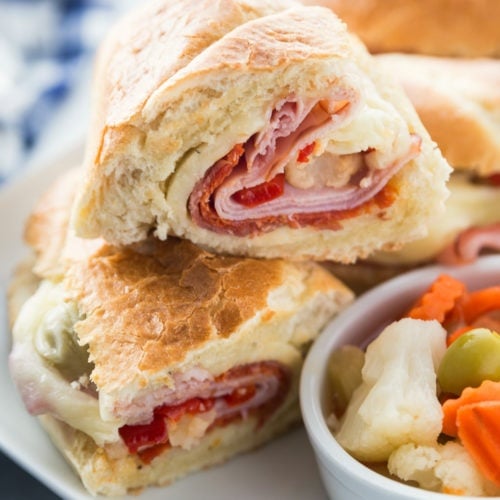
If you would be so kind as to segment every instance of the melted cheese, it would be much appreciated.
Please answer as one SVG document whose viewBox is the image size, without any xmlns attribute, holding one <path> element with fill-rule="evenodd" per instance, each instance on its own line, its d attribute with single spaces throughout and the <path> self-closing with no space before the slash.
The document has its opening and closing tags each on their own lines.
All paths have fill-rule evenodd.
<svg viewBox="0 0 500 500">
<path fill-rule="evenodd" d="M 78 381 L 84 373 L 80 373 L 72 380 L 67 379 L 67 372 L 82 371 L 81 358 L 76 365 L 74 355 L 77 348 L 71 333 L 73 324 L 77 317 L 76 306 L 66 303 L 63 288 L 48 281 L 43 281 L 35 294 L 22 307 L 13 328 L 14 346 L 9 360 L 12 376 L 28 409 L 34 414 L 48 413 L 91 436 L 99 444 L 119 440 L 118 429 L 124 423 L 117 420 L 104 421 L 101 417 L 98 399 L 84 391 Z"/>
<path fill-rule="evenodd" d="M 187 450 L 191 449 L 197 445 L 210 426 L 215 421 L 216 415 L 216 411 L 212 409 L 210 411 L 194 415 L 186 414 L 177 421 L 168 421 L 168 431 L 169 441 L 172 446 L 179 446 Z"/>
</svg>

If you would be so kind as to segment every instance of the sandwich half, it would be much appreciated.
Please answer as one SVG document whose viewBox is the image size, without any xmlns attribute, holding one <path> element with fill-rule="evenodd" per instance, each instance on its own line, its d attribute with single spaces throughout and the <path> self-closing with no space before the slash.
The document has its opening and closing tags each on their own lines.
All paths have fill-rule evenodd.
<svg viewBox="0 0 500 500">
<path fill-rule="evenodd" d="M 171 2 L 163 2 L 162 10 L 147 13 L 149 23 L 135 24 L 130 39 L 120 27 L 104 43 L 96 76 L 95 118 L 85 164 L 86 179 L 78 195 L 72 221 L 79 236 L 90 238 L 103 237 L 112 243 L 131 244 L 152 234 L 163 240 L 171 235 L 186 238 L 207 249 L 228 254 L 298 259 L 329 259 L 349 263 L 378 249 L 391 249 L 424 235 L 429 217 L 443 209 L 449 167 L 427 133 L 400 86 L 381 70 L 359 41 L 348 33 L 344 24 L 327 8 L 293 6 L 240 23 L 214 40 L 205 37 L 206 25 L 195 22 L 203 14 L 196 1 L 183 0 L 182 15 L 189 16 L 191 24 L 178 22 Z M 193 45 L 181 53 L 175 49 L 187 38 Z M 217 24 L 221 13 L 213 12 L 212 22 Z M 140 40 L 140 50 L 135 50 L 135 39 Z M 165 30 L 169 22 L 177 28 Z"/>
<path fill-rule="evenodd" d="M 483 253 L 500 251 L 500 60 L 449 58 L 399 54 L 380 54 L 377 59 L 387 72 L 397 76 L 415 107 L 423 123 L 454 170 L 448 184 L 450 195 L 446 203 L 446 211 L 430 221 L 428 235 L 424 238 L 408 243 L 400 250 L 393 252 L 376 252 L 367 259 L 352 266 L 329 266 L 331 270 L 357 290 L 371 286 L 405 270 L 422 265 L 437 262 L 444 264 L 461 264 L 471 262 Z"/>
<path fill-rule="evenodd" d="M 8 361 L 12 377 L 30 414 L 37 415 L 57 446 L 79 474 L 86 488 L 93 494 L 122 495 L 153 485 L 164 485 L 191 472 L 223 462 L 238 453 L 251 450 L 299 422 L 298 379 L 306 349 L 329 319 L 352 299 L 352 293 L 318 264 L 217 256 L 175 237 L 165 242 L 150 239 L 132 248 L 117 248 L 101 240 L 81 241 L 67 228 L 70 201 L 79 177 L 73 172 L 61 179 L 41 200 L 27 223 L 26 237 L 35 252 L 35 264 L 21 266 L 10 288 L 10 310 L 14 344 Z"/>
<path fill-rule="evenodd" d="M 305 5 L 320 5 L 330 8 L 347 23 L 348 27 L 361 38 L 371 52 L 375 53 L 388 52 L 401 52 L 453 57 L 500 57 L 500 31 L 497 26 L 500 15 L 500 3 L 496 0 L 301 0 Z"/>
</svg>

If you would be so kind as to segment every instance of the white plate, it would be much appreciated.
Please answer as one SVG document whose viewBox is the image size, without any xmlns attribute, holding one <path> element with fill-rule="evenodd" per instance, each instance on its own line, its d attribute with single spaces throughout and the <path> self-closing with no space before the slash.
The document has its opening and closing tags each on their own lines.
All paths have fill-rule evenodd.
<svg viewBox="0 0 500 500">
<path fill-rule="evenodd" d="M 34 476 L 63 498 L 79 500 L 92 498 L 82 486 L 79 480 L 39 426 L 37 420 L 26 412 L 10 378 L 7 367 L 7 358 L 10 347 L 10 333 L 6 317 L 5 296 L 8 280 L 16 263 L 27 251 L 22 242 L 23 225 L 35 201 L 60 172 L 77 164 L 81 157 L 81 148 L 65 154 L 45 167 L 33 169 L 0 191 L 0 281 L 3 305 L 0 309 L 0 392 L 1 396 L 0 427 L 0 446 L 4 452 Z M 298 429 L 254 452 L 242 455 L 221 466 L 194 474 L 167 487 L 148 489 L 141 495 L 126 498 L 146 500 L 169 500 L 198 498 L 223 500 L 228 499 L 325 499 L 326 495 L 317 470 L 313 453 L 303 429 Z"/>
</svg>

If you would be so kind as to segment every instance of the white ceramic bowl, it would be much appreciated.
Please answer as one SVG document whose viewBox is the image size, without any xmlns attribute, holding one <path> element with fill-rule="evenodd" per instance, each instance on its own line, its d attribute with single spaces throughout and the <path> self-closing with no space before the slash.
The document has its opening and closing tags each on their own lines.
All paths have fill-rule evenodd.
<svg viewBox="0 0 500 500">
<path fill-rule="evenodd" d="M 464 497 L 431 492 L 397 482 L 370 469 L 349 455 L 336 441 L 326 424 L 327 411 L 326 376 L 328 359 L 333 350 L 345 344 L 365 345 L 369 337 L 402 315 L 440 273 L 446 273 L 465 282 L 470 290 L 492 286 L 500 284 L 500 256 L 490 256 L 481 258 L 473 264 L 461 267 L 448 267 L 434 266 L 407 273 L 378 286 L 360 297 L 342 313 L 330 323 L 313 345 L 306 359 L 302 373 L 300 390 L 301 406 L 305 427 L 314 450 L 322 479 L 329 496 L 332 500 L 439 500 L 464 499 Z"/>
</svg>

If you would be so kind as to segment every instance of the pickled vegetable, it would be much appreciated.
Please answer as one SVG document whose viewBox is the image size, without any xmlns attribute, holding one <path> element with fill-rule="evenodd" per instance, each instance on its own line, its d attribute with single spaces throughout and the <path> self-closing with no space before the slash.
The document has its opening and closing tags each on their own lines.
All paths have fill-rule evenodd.
<svg viewBox="0 0 500 500">
<path fill-rule="evenodd" d="M 362 382 L 361 372 L 363 367 L 365 354 L 360 348 L 352 345 L 346 345 L 333 352 L 330 358 L 328 368 L 328 375 L 331 388 L 335 415 L 340 416 L 343 414 L 354 391 Z"/>
<path fill-rule="evenodd" d="M 458 280 L 443 273 L 433 282 L 431 286 L 417 302 L 413 306 L 407 314 L 407 316 L 414 319 L 431 320 L 435 319 L 441 323 L 443 323 L 447 315 L 454 309 L 456 305 L 463 297 L 466 291 L 465 285 Z"/>
<path fill-rule="evenodd" d="M 500 401 L 500 382 L 485 380 L 480 386 L 475 388 L 469 387 L 464 390 L 458 398 L 451 398 L 445 401 L 442 406 L 443 412 L 443 432 L 449 436 L 458 437 L 457 418 L 457 413 L 462 407 L 490 401 Z"/>
<path fill-rule="evenodd" d="M 367 348 L 362 373 L 362 383 L 354 392 L 335 436 L 339 444 L 358 460 L 369 462 L 385 461 L 396 448 L 408 442 L 425 444 L 436 442 L 442 427 L 442 409 L 436 393 L 436 369 L 446 350 L 445 340 L 446 332 L 437 321 L 425 321 L 406 318 L 387 326 Z"/>
<path fill-rule="evenodd" d="M 500 487 L 500 457 L 498 441 L 500 434 L 500 400 L 477 403 L 473 405 L 467 405 L 460 409 L 457 416 L 458 435 L 465 448 L 473 459 L 476 464 L 485 476 L 496 485 Z"/>
<path fill-rule="evenodd" d="M 459 395 L 465 387 L 477 387 L 485 380 L 500 381 L 500 335 L 488 329 L 482 328 L 477 328 L 464 333 L 449 346 L 439 366 L 437 377 L 442 391 Z"/>
<path fill-rule="evenodd" d="M 464 303 L 463 308 L 464 318 L 467 323 L 471 323 L 483 314 L 500 309 L 500 286 L 496 286 L 476 291 L 468 294 L 467 299 Z"/>
<path fill-rule="evenodd" d="M 398 321 L 394 321 L 367 347 L 365 356 L 357 347 L 347 346 L 332 354 L 328 368 L 334 409 L 327 422 L 338 443 L 355 458 L 370 465 L 379 464 L 401 480 L 418 483 L 421 488 L 455 495 L 500 497 L 500 285 L 470 291 L 465 284 L 452 276 L 441 273 Z"/>
</svg>

